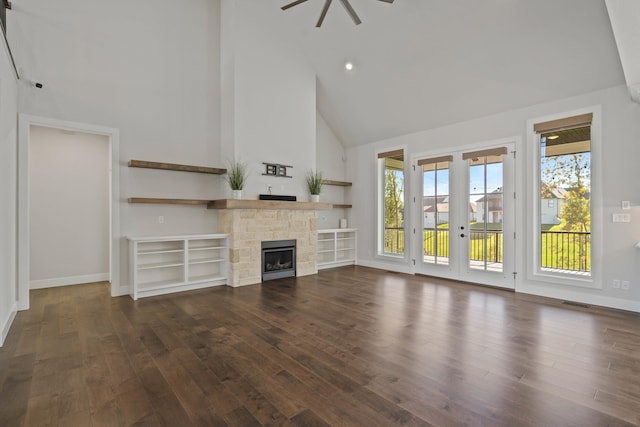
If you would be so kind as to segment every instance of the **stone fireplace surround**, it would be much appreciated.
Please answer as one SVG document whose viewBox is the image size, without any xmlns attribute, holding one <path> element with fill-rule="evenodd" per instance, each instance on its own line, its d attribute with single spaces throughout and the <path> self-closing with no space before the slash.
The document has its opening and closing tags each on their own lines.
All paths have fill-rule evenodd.
<svg viewBox="0 0 640 427">
<path fill-rule="evenodd" d="M 229 278 L 228 285 L 235 287 L 261 283 L 261 241 L 296 240 L 296 276 L 317 274 L 317 210 L 331 208 L 331 205 L 296 202 L 285 202 L 275 203 L 252 201 L 246 201 L 252 204 L 228 201 L 230 203 L 211 207 L 219 209 L 218 220 L 219 232 L 229 234 Z"/>
</svg>

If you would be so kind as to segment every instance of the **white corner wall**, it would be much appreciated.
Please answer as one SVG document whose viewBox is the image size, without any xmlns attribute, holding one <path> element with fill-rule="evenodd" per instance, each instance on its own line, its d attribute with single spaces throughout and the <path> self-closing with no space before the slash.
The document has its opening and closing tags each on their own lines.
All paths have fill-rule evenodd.
<svg viewBox="0 0 640 427">
<path fill-rule="evenodd" d="M 320 113 L 316 111 L 317 135 L 317 169 L 322 171 L 324 179 L 342 181 L 346 181 L 345 177 L 346 155 L 344 146 L 334 133 Z M 337 204 L 342 204 L 349 203 L 350 187 L 333 186 L 323 185 L 321 195 L 321 201 Z M 334 228 L 338 228 L 340 218 L 346 218 L 347 209 L 333 209 L 332 210 L 319 212 L 318 219 L 318 229 Z"/>
<path fill-rule="evenodd" d="M 30 126 L 29 158 L 30 254 L 30 289 L 109 280 L 109 230 L 110 142 L 108 136 L 78 132 L 72 132 L 41 126 Z"/>
<path fill-rule="evenodd" d="M 625 87 L 621 86 L 466 122 L 347 149 L 349 164 L 346 178 L 354 183 L 351 195 L 354 208 L 349 212 L 350 225 L 359 229 L 358 240 L 358 262 L 365 265 L 408 272 L 413 271 L 409 262 L 390 263 L 375 256 L 375 218 L 376 194 L 374 189 L 376 152 L 401 146 L 407 146 L 406 158 L 411 159 L 414 154 L 455 148 L 486 141 L 494 141 L 509 138 L 520 141 L 522 146 L 518 148 L 517 177 L 518 198 L 517 217 L 521 219 L 518 223 L 517 264 L 518 278 L 515 290 L 521 292 L 629 310 L 640 311 L 640 250 L 634 247 L 640 240 L 640 194 L 636 186 L 640 179 L 640 168 L 636 165 L 640 155 L 640 106 L 632 102 Z M 602 206 L 593 207 L 601 210 L 603 219 L 603 264 L 601 289 L 590 289 L 537 282 L 526 279 L 527 253 L 532 246 L 527 230 L 528 221 L 532 221 L 533 215 L 525 209 L 528 194 L 527 175 L 535 165 L 535 159 L 528 157 L 527 120 L 554 114 L 558 114 L 599 105 L 602 110 L 602 140 L 601 177 L 593 177 L 601 180 L 603 191 Z M 631 200 L 632 223 L 612 223 L 612 213 L 620 212 L 622 200 Z M 612 289 L 610 283 L 613 278 L 630 281 L 630 290 Z M 416 191 L 407 183 L 409 196 L 414 196 Z M 409 223 L 412 219 L 410 210 L 406 218 Z M 411 254 L 409 258 L 415 258 L 417 254 Z"/>
<path fill-rule="evenodd" d="M 55 4 L 46 0 L 32 0 L 15 5 L 8 15 L 13 54 L 25 80 L 20 83 L 19 112 L 35 116 L 111 128 L 119 130 L 120 152 L 120 260 L 120 288 L 115 294 L 128 293 L 128 256 L 127 235 L 165 235 L 215 232 L 217 228 L 217 213 L 202 207 L 128 204 L 127 197 L 187 198 L 212 199 L 222 197 L 223 177 L 211 175 L 128 168 L 127 161 L 133 159 L 223 167 L 220 140 L 220 0 L 194 0 L 178 4 L 165 0 L 153 0 L 97 2 L 64 2 Z M 29 84 L 29 80 L 41 81 L 44 88 L 38 89 Z"/>
<path fill-rule="evenodd" d="M 248 164 L 250 175 L 242 197 L 252 199 L 267 192 L 270 185 L 273 194 L 294 195 L 301 201 L 309 200 L 305 177 L 307 169 L 316 169 L 316 76 L 303 57 L 277 29 L 265 26 L 263 15 L 281 12 L 267 2 L 249 2 L 223 0 L 223 31 L 222 35 L 223 67 L 223 106 L 226 118 L 223 127 L 225 156 Z M 265 169 L 263 162 L 293 166 L 287 171 L 293 178 L 263 176 Z M 226 194 L 230 197 L 230 190 L 226 189 Z"/>
<path fill-rule="evenodd" d="M 17 209 L 17 112 L 18 96 L 17 81 L 4 40 L 0 40 L 0 95 L 0 347 L 3 344 L 17 310 L 17 255 L 16 251 Z"/>
</svg>

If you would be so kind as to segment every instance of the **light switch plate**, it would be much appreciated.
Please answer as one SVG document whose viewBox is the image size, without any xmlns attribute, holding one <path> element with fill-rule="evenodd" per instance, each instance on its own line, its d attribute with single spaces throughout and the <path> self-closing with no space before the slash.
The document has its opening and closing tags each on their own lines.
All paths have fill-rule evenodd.
<svg viewBox="0 0 640 427">
<path fill-rule="evenodd" d="M 630 203 L 630 201 L 622 201 L 622 208 L 623 210 L 627 210 L 631 208 Z"/>
</svg>

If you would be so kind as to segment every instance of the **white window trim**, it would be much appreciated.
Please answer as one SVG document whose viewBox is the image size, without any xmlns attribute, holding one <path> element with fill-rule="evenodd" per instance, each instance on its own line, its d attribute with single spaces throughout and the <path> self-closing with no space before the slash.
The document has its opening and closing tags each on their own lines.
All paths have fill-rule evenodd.
<svg viewBox="0 0 640 427">
<path fill-rule="evenodd" d="M 411 251 L 408 228 L 408 224 L 411 224 L 411 212 L 407 208 L 408 194 L 410 193 L 411 187 L 408 171 L 410 166 L 407 160 L 407 146 L 397 146 L 379 150 L 375 152 L 376 172 L 376 235 L 376 247 L 375 258 L 386 261 L 408 263 L 410 258 Z M 384 252 L 384 232 L 382 231 L 384 226 L 384 197 L 381 197 L 384 190 L 384 163 L 378 158 L 378 154 L 395 150 L 403 150 L 404 154 L 404 211 L 404 254 L 398 255 Z"/>
<path fill-rule="evenodd" d="M 527 229 L 530 242 L 528 246 L 532 252 L 527 257 L 527 280 L 569 286 L 574 286 L 586 288 L 602 289 L 603 252 L 602 248 L 603 232 L 603 202 L 602 169 L 602 116 L 601 105 L 584 108 L 527 120 L 527 133 L 529 164 L 531 171 L 527 175 L 527 187 L 529 196 L 527 202 L 527 213 L 528 211 Z M 539 236 L 540 232 L 539 217 L 540 208 L 539 185 L 540 177 L 539 162 L 540 150 L 539 135 L 533 131 L 534 124 L 578 115 L 592 112 L 591 137 L 591 271 L 590 276 L 578 276 L 574 274 L 544 270 L 540 266 L 540 243 Z"/>
</svg>

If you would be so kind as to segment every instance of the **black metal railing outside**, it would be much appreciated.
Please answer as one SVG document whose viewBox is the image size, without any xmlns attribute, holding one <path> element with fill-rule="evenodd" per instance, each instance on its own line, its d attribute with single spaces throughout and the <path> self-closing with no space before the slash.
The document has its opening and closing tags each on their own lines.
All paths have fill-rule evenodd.
<svg viewBox="0 0 640 427">
<path fill-rule="evenodd" d="M 541 231 L 541 267 L 546 268 L 584 272 L 590 272 L 591 268 L 591 244 L 590 240 L 591 236 L 591 232 L 553 231 Z"/>
<path fill-rule="evenodd" d="M 404 254 L 404 227 L 385 227 L 384 232 L 384 252 L 392 254 Z"/>
</svg>

